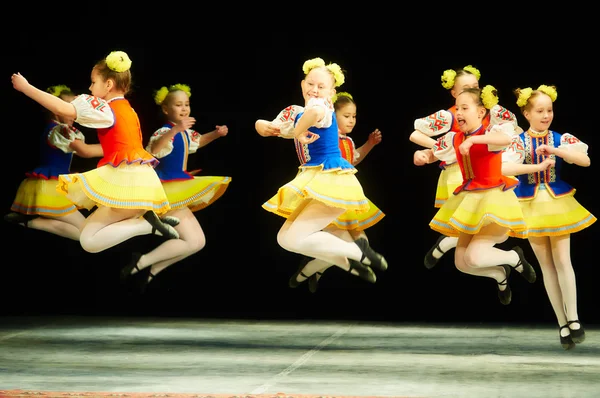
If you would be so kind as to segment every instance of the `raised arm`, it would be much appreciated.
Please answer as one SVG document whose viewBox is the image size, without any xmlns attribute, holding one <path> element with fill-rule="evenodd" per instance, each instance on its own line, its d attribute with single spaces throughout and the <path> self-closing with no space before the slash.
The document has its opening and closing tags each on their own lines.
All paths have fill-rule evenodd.
<svg viewBox="0 0 600 398">
<path fill-rule="evenodd" d="M 20 73 L 12 74 L 11 82 L 12 80 L 13 87 L 35 101 L 54 114 L 74 119 L 78 116 L 75 107 L 71 104 L 47 92 L 41 90 L 28 83 L 28 82 Z"/>
</svg>

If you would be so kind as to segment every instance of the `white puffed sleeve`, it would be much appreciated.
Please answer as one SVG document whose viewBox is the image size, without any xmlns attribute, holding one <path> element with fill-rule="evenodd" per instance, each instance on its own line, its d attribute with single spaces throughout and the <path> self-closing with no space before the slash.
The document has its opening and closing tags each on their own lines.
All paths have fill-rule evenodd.
<svg viewBox="0 0 600 398">
<path fill-rule="evenodd" d="M 277 116 L 272 122 L 272 124 L 280 129 L 280 138 L 293 139 L 294 135 L 293 133 L 295 120 L 298 114 L 304 111 L 303 107 L 296 105 L 290 105 L 281 111 Z"/>
<path fill-rule="evenodd" d="M 167 127 L 162 127 L 155 132 L 150 138 L 149 142 L 146 148 L 146 150 L 150 153 L 156 158 L 162 158 L 168 155 L 172 152 L 173 148 L 173 139 L 169 140 L 165 146 L 161 149 L 159 153 L 155 153 L 151 150 L 154 143 L 165 134 L 171 131 L 171 128 Z"/>
<path fill-rule="evenodd" d="M 75 152 L 70 148 L 70 144 L 77 139 L 81 140 L 85 143 L 85 136 L 77 129 L 73 127 L 69 126 L 65 124 L 57 124 L 48 134 L 48 142 L 50 145 L 59 149 L 66 153 L 70 153 Z"/>
<path fill-rule="evenodd" d="M 456 154 L 453 142 L 454 142 L 455 132 L 449 132 L 437 139 L 437 140 L 432 149 L 434 156 L 441 161 L 446 163 L 451 164 L 456 162 Z"/>
<path fill-rule="evenodd" d="M 188 135 L 189 140 L 189 144 L 188 153 L 191 154 L 195 153 L 199 148 L 201 136 L 201 134 L 196 131 L 191 129 L 187 129 L 186 132 Z"/>
<path fill-rule="evenodd" d="M 576 137 L 569 133 L 566 133 L 561 136 L 559 148 L 560 149 L 579 152 L 587 155 L 588 153 L 589 146 L 581 141 Z"/>
<path fill-rule="evenodd" d="M 327 128 L 332 125 L 333 111 L 333 107 L 330 101 L 323 98 L 311 98 L 308 102 L 305 110 L 315 107 L 322 107 L 324 110 L 324 117 L 315 124 L 315 127 L 320 128 Z"/>
<path fill-rule="evenodd" d="M 71 103 L 75 106 L 77 115 L 75 121 L 83 126 L 91 128 L 107 128 L 113 126 L 115 121 L 115 118 L 112 110 L 106 101 L 97 97 L 83 94 L 76 97 Z"/>
<path fill-rule="evenodd" d="M 446 110 L 440 110 L 428 116 L 414 120 L 414 129 L 430 137 L 437 136 L 446 133 L 451 129 L 453 122 L 453 116 L 451 112 Z"/>
<path fill-rule="evenodd" d="M 505 123 L 509 123 L 513 124 L 516 133 L 519 127 L 518 122 L 516 115 L 507 109 L 498 104 L 493 106 L 490 112 L 490 125 L 493 125 Z"/>
<path fill-rule="evenodd" d="M 516 135 L 515 128 L 513 124 L 508 122 L 498 124 L 494 125 L 489 125 L 485 132 L 486 135 L 491 134 L 503 134 L 510 138 L 512 143 L 512 138 Z M 505 150 L 510 144 L 505 145 L 494 145 L 488 144 L 488 151 L 492 152 L 496 152 Z"/>
<path fill-rule="evenodd" d="M 502 162 L 521 164 L 523 164 L 526 156 L 525 147 L 524 143 L 519 134 L 514 136 L 510 145 L 503 151 L 502 156 Z"/>
</svg>

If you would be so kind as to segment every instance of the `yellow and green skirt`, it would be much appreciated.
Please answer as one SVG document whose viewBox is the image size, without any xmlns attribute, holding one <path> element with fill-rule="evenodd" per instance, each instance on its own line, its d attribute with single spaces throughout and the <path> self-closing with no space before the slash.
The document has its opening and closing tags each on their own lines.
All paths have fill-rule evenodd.
<svg viewBox="0 0 600 398">
<path fill-rule="evenodd" d="M 64 195 L 57 191 L 58 179 L 53 179 L 33 178 L 29 177 L 22 181 L 18 189 L 14 200 L 11 206 L 11 211 L 29 215 L 37 215 L 47 217 L 61 217 L 78 211 L 78 208 Z"/>
<path fill-rule="evenodd" d="M 232 177 L 212 176 L 201 176 L 188 180 L 163 182 L 164 189 L 170 204 L 171 210 L 179 209 L 187 207 L 194 212 L 205 208 L 220 198 L 227 189 Z"/>
<path fill-rule="evenodd" d="M 545 189 L 539 189 L 534 199 L 526 200 L 521 200 L 521 206 L 528 228 L 528 237 L 559 236 L 574 233 L 582 230 L 593 224 L 597 219 L 576 200 L 573 196 L 574 192 L 568 195 L 555 198 Z"/>
<path fill-rule="evenodd" d="M 59 175 L 59 183 L 56 189 L 63 194 L 77 206 L 90 210 L 95 206 L 102 206 L 123 209 L 129 209 L 152 210 L 158 214 L 163 214 L 170 210 L 169 202 L 161 182 L 151 164 L 134 163 L 129 164 L 123 163 L 118 166 L 107 165 L 82 173 Z"/>
<path fill-rule="evenodd" d="M 520 203 L 516 195 L 512 189 L 504 191 L 499 187 L 480 191 L 462 191 L 456 195 L 452 195 L 437 212 L 429 225 L 434 230 L 447 236 L 459 236 L 460 233 L 473 234 L 479 233 L 482 228 L 492 223 L 508 228 L 513 237 L 527 238 L 527 227 Z"/>
<path fill-rule="evenodd" d="M 293 180 L 281 187 L 275 195 L 262 205 L 264 209 L 285 218 L 289 219 L 297 208 L 303 204 L 305 200 L 310 199 L 317 200 L 329 206 L 347 210 L 338 219 L 341 228 L 348 229 L 355 229 L 361 224 L 357 219 L 358 215 L 364 216 L 371 208 L 370 202 L 365 196 L 361 185 L 355 175 L 357 169 L 337 169 L 323 170 L 321 166 L 303 167 Z M 368 220 L 363 220 L 363 225 L 368 225 Z"/>
</svg>

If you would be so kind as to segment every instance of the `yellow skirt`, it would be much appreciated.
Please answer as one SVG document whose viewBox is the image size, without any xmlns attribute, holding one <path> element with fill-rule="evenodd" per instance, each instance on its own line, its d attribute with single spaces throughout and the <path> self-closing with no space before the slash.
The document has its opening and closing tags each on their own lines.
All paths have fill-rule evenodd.
<svg viewBox="0 0 600 398">
<path fill-rule="evenodd" d="M 365 196 L 361 185 L 355 175 L 356 169 L 347 170 L 335 169 L 323 171 L 321 166 L 303 168 L 293 180 L 281 187 L 275 195 L 262 205 L 264 209 L 285 218 L 289 218 L 296 209 L 307 199 L 315 199 L 329 206 L 347 210 L 341 217 L 342 221 L 346 215 L 350 221 L 358 214 L 368 212 L 370 208 L 369 200 Z"/>
<path fill-rule="evenodd" d="M 347 230 L 362 231 L 376 224 L 384 218 L 385 214 L 375 205 L 368 199 L 367 199 L 370 206 L 369 210 L 365 212 L 346 211 L 343 215 L 337 218 L 332 224 L 336 226 L 337 228 Z"/>
<path fill-rule="evenodd" d="M 459 186 L 463 183 L 463 178 L 458 163 L 454 163 L 441 170 L 438 180 L 434 208 L 441 208 L 442 206 Z"/>
<path fill-rule="evenodd" d="M 539 189 L 534 199 L 520 201 L 521 206 L 528 228 L 528 236 L 532 237 L 557 236 L 569 234 L 580 231 L 591 225 L 596 221 L 596 217 L 587 210 L 571 195 L 555 198 L 545 189 Z"/>
<path fill-rule="evenodd" d="M 56 189 L 64 194 L 76 205 L 91 210 L 95 205 L 114 208 L 127 209 L 154 210 L 157 214 L 164 214 L 171 208 L 161 182 L 153 168 L 150 164 L 142 164 L 138 163 L 130 164 L 123 163 L 117 167 L 107 165 L 82 173 L 59 175 L 59 183 Z"/>
<path fill-rule="evenodd" d="M 77 207 L 68 198 L 57 191 L 58 180 L 53 179 L 48 180 L 40 178 L 27 178 L 21 182 L 11 207 L 11 211 L 29 215 L 38 215 L 48 217 L 61 217 L 78 211 Z"/>
<path fill-rule="evenodd" d="M 171 210 L 179 209 L 187 207 L 194 212 L 205 208 L 220 198 L 227 189 L 232 178 L 229 177 L 201 176 L 188 180 L 167 182 L 163 182 L 164 189 L 170 204 Z"/>
<path fill-rule="evenodd" d="M 501 187 L 487 190 L 481 191 L 462 191 L 456 195 L 452 195 L 438 211 L 429 225 L 434 230 L 448 236 L 457 236 L 461 233 L 476 234 L 485 226 L 492 223 L 508 228 L 514 237 L 527 238 L 527 228 L 519 200 L 513 190 L 503 191 Z"/>
</svg>

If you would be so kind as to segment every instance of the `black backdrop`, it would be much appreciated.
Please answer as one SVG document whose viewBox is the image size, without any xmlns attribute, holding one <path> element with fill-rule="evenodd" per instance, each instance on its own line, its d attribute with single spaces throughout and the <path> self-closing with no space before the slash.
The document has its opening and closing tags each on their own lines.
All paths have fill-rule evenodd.
<svg viewBox="0 0 600 398">
<path fill-rule="evenodd" d="M 439 82 L 443 70 L 472 64 L 482 71 L 481 84 L 492 84 L 499 90 L 501 103 L 516 113 L 512 88 L 553 84 L 558 87 L 553 130 L 572 133 L 590 145 L 591 168 L 565 167 L 564 178 L 577 188 L 576 198 L 597 216 L 600 212 L 593 193 L 597 188 L 594 149 L 599 144 L 594 119 L 595 95 L 583 81 L 595 73 L 592 63 L 573 62 L 576 50 L 566 46 L 551 56 L 513 48 L 500 55 L 478 50 L 451 51 L 452 42 L 431 45 L 412 37 L 400 43 L 383 34 L 330 42 L 322 40 L 313 45 L 267 33 L 239 33 L 229 40 L 210 30 L 185 30 L 185 34 L 126 37 L 114 34 L 95 40 L 24 29 L 5 43 L 4 82 L 2 86 L 5 154 L 2 158 L 4 174 L 3 207 L 7 213 L 25 172 L 37 164 L 36 140 L 45 123 L 42 107 L 11 88 L 10 74 L 18 71 L 39 88 L 63 83 L 81 93 L 87 92 L 92 65 L 112 50 L 125 50 L 133 61 L 134 89 L 128 98 L 140 116 L 145 139 L 162 123 L 151 93 L 161 86 L 180 82 L 192 86 L 192 114 L 197 118 L 196 130 L 207 133 L 217 124 L 229 125 L 229 135 L 214 142 L 190 157 L 189 168 L 202 168 L 205 175 L 230 175 L 233 181 L 223 197 L 197 215 L 208 240 L 204 250 L 161 273 L 143 296 L 132 294 L 118 284 L 118 272 L 134 250 L 148 251 L 161 241 L 153 236 L 141 236 L 98 254 L 85 253 L 76 242 L 2 222 L 3 269 L 1 294 L 3 314 L 147 315 L 213 317 L 361 319 L 395 322 L 408 321 L 555 322 L 543 285 L 541 273 L 527 241 L 511 239 L 501 247 L 520 244 L 538 271 L 539 279 L 533 286 L 518 277 L 512 277 L 513 302 L 503 307 L 497 300 L 494 281 L 458 273 L 448 255 L 433 270 L 424 269 L 422 257 L 438 236 L 427 225 L 435 211 L 433 201 L 439 169 L 435 165 L 419 168 L 412 165 L 412 154 L 417 147 L 408 140 L 415 118 L 452 105 L 451 98 Z M 334 267 L 324 275 L 317 294 L 309 293 L 306 284 L 290 290 L 287 279 L 296 269 L 300 257 L 278 247 L 275 236 L 284 219 L 263 210 L 260 205 L 295 175 L 298 165 L 292 141 L 260 137 L 253 128 L 256 118 L 272 119 L 285 105 L 302 102 L 300 87 L 303 61 L 318 56 L 341 65 L 346 71 L 346 82 L 339 90 L 351 92 L 358 104 L 358 122 L 352 136 L 359 146 L 376 127 L 383 132 L 383 140 L 360 166 L 358 176 L 369 198 L 387 214 L 383 221 L 367 231 L 373 246 L 387 257 L 390 268 L 372 286 Z M 600 321 L 594 293 L 599 275 L 596 262 L 597 224 L 572 236 L 572 257 L 578 280 L 580 318 L 587 323 Z M 74 158 L 73 170 L 93 169 L 96 161 Z M 83 129 L 89 142 L 98 142 L 94 131 Z"/>
</svg>

